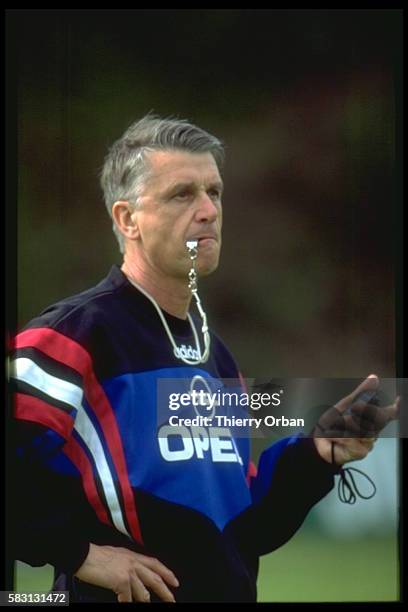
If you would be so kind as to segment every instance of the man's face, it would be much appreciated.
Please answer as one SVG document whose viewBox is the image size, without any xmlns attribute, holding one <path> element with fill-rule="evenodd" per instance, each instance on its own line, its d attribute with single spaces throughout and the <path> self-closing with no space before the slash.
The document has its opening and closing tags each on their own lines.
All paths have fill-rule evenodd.
<svg viewBox="0 0 408 612">
<path fill-rule="evenodd" d="M 222 182 L 216 162 L 210 153 L 192 153 L 181 151 L 170 150 L 147 152 L 148 175 L 138 200 L 138 206 L 133 215 L 138 225 L 139 235 L 135 245 L 139 256 L 153 273 L 164 274 L 177 278 L 186 278 L 191 265 L 186 246 L 186 240 L 198 239 L 198 256 L 196 260 L 196 268 L 200 276 L 209 274 L 217 268 L 221 244 L 222 210 L 221 206 Z"/>
</svg>

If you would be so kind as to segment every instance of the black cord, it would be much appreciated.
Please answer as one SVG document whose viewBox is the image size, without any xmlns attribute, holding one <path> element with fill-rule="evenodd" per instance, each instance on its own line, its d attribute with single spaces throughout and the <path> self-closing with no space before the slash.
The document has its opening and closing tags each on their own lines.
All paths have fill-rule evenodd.
<svg viewBox="0 0 408 612">
<path fill-rule="evenodd" d="M 358 497 L 365 499 L 371 499 L 375 494 L 377 490 L 374 482 L 367 474 L 356 468 L 349 467 L 347 468 L 340 468 L 339 475 L 340 475 L 340 479 L 338 483 L 338 495 L 341 502 L 350 504 L 354 504 Z M 353 471 L 362 475 L 369 481 L 373 488 L 371 495 L 363 495 L 356 484 L 355 479 L 352 473 Z M 333 465 L 336 465 L 334 454 L 335 443 L 332 441 L 331 454 L 331 460 Z"/>
</svg>

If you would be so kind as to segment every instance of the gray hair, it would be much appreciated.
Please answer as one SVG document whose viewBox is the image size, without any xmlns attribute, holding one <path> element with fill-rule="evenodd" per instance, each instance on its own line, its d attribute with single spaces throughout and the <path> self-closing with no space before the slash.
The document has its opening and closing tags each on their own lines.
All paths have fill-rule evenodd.
<svg viewBox="0 0 408 612">
<path fill-rule="evenodd" d="M 114 203 L 121 200 L 128 201 L 135 206 L 148 171 L 145 155 L 146 151 L 175 149 L 195 153 L 211 153 L 220 171 L 224 160 L 224 145 L 219 139 L 185 120 L 159 117 L 150 113 L 130 126 L 121 137 L 112 146 L 107 154 L 101 174 L 101 185 L 103 190 L 105 204 L 112 220 L 112 208 Z M 124 253 L 124 238 L 113 220 L 113 229 L 119 244 L 120 252 Z"/>
</svg>

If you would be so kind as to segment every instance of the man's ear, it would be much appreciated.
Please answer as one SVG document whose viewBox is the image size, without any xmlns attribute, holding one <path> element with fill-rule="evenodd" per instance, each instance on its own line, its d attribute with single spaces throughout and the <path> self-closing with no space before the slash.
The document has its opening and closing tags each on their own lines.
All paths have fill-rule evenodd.
<svg viewBox="0 0 408 612">
<path fill-rule="evenodd" d="M 140 234 L 137 222 L 137 215 L 134 207 L 127 201 L 116 201 L 112 208 L 112 216 L 115 223 L 123 236 L 131 240 L 137 239 L 140 235 Z"/>
</svg>

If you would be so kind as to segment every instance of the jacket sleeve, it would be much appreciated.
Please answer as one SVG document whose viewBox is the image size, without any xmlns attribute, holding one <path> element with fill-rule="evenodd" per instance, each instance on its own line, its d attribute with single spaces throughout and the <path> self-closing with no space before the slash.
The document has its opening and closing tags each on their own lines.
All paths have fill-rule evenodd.
<svg viewBox="0 0 408 612">
<path fill-rule="evenodd" d="M 56 357 L 52 354 L 52 339 L 40 329 L 34 328 L 20 334 L 14 339 L 10 363 L 10 428 L 12 440 L 9 474 L 9 515 L 11 519 L 10 549 L 14 558 L 36 567 L 47 563 L 74 572 L 81 566 L 89 551 L 89 538 L 83 523 L 89 518 L 87 502 L 83 493 L 78 471 L 64 452 L 72 438 L 75 420 L 83 395 L 83 380 L 79 373 L 65 363 L 63 355 Z"/>
<path fill-rule="evenodd" d="M 34 566 L 40 566 L 48 563 L 56 567 L 63 568 L 69 573 L 73 573 L 82 565 L 89 551 L 89 542 L 85 525 L 89 519 L 86 501 L 76 479 L 68 474 L 63 475 L 51 469 L 47 463 L 60 454 L 60 444 L 53 432 L 41 425 L 15 419 L 12 425 L 14 444 L 14 452 L 11 463 L 9 514 L 11 518 L 11 533 L 10 544 L 12 557 Z"/>
<path fill-rule="evenodd" d="M 261 555 L 269 553 L 283 545 L 292 537 L 302 524 L 311 508 L 334 487 L 334 475 L 339 471 L 322 459 L 316 450 L 313 439 L 300 436 L 294 436 L 280 440 L 264 451 L 261 455 L 256 476 L 250 480 L 252 504 L 226 526 L 226 531 L 233 539 L 244 554 Z"/>
<path fill-rule="evenodd" d="M 133 540 L 125 534 L 121 534 L 113 525 L 97 475 L 93 468 L 93 455 L 82 442 L 90 426 L 85 417 L 83 406 L 89 395 L 90 384 L 87 380 L 89 362 L 84 359 L 84 352 L 78 344 L 50 329 L 34 328 L 21 333 L 16 339 L 10 369 L 13 449 L 10 470 L 9 487 L 10 491 L 9 512 L 12 524 L 10 546 L 14 558 L 35 566 L 50 564 L 68 574 L 75 573 L 87 556 L 90 543 L 124 546 L 135 549 Z"/>
</svg>

